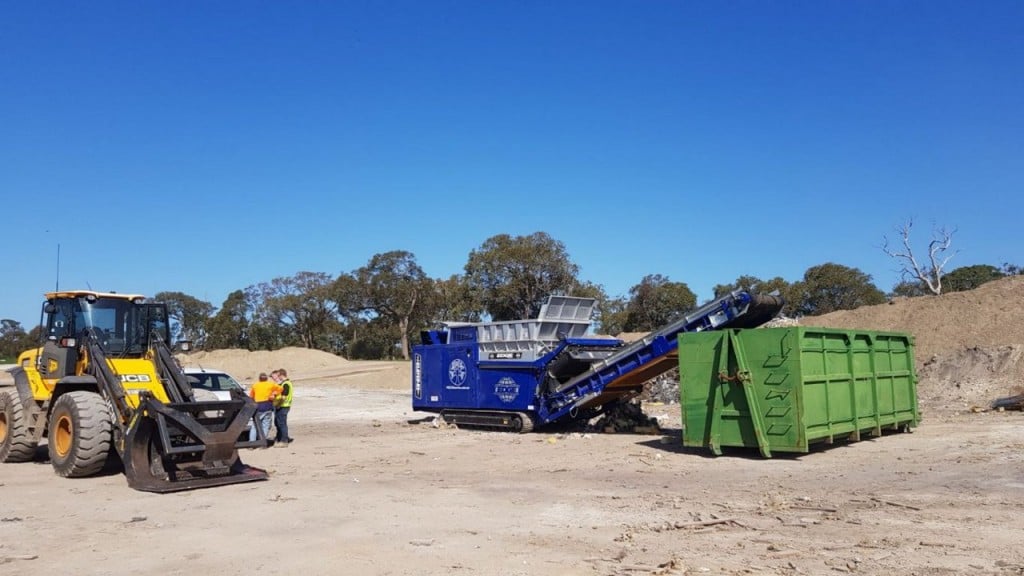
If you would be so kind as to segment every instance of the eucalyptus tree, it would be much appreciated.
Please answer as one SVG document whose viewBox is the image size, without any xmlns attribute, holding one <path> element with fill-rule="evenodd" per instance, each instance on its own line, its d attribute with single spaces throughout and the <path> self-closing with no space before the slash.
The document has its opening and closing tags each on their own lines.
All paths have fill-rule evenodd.
<svg viewBox="0 0 1024 576">
<path fill-rule="evenodd" d="M 624 331 L 652 331 L 679 318 L 696 305 L 696 296 L 685 283 L 670 281 L 668 277 L 658 274 L 653 274 L 644 277 L 639 283 L 630 289 L 630 296 L 625 308 L 625 319 L 623 327 Z"/>
<path fill-rule="evenodd" d="M 578 266 L 572 262 L 563 244 L 544 232 L 536 232 L 527 236 L 515 236 L 500 234 L 487 239 L 481 246 L 470 253 L 465 268 L 465 280 L 486 313 L 494 320 L 512 320 L 535 317 L 547 296 L 554 294 L 568 294 L 577 284 Z"/>
<path fill-rule="evenodd" d="M 302 271 L 290 277 L 281 277 L 246 288 L 246 298 L 253 312 L 253 321 L 264 329 L 268 329 L 274 341 L 260 343 L 260 347 L 274 348 L 296 342 L 307 348 L 314 348 L 331 332 L 338 328 L 336 304 L 331 297 L 334 279 L 328 274 L 320 272 L 308 272 Z"/>
<path fill-rule="evenodd" d="M 388 326 L 393 326 L 401 356 L 409 360 L 411 335 L 427 326 L 434 316 L 438 303 L 438 294 L 433 280 L 427 276 L 411 251 L 396 250 L 374 255 L 367 264 L 347 274 L 343 274 L 334 282 L 330 292 L 340 314 L 351 321 L 360 320 L 373 323 L 373 333 L 376 338 L 388 333 Z"/>
<path fill-rule="evenodd" d="M 203 347 L 207 336 L 207 325 L 213 315 L 215 308 L 212 304 L 182 292 L 172 291 L 165 291 L 154 294 L 154 300 L 166 304 L 171 322 L 172 336 L 173 340 L 189 340 L 198 348 Z"/>
<path fill-rule="evenodd" d="M 824 314 L 839 310 L 850 310 L 866 305 L 880 304 L 886 301 L 885 294 L 872 283 L 871 276 L 858 269 L 834 263 L 827 263 L 807 268 L 803 280 L 795 284 L 794 291 L 800 295 L 795 311 L 801 315 L 811 316 Z"/>
</svg>

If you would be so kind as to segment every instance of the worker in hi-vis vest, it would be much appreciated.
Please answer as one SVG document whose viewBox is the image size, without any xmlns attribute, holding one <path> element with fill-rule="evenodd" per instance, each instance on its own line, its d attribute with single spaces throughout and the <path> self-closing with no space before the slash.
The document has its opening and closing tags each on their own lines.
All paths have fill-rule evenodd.
<svg viewBox="0 0 1024 576">
<path fill-rule="evenodd" d="M 284 389 L 275 402 L 275 424 L 276 432 L 275 445 L 280 446 L 287 446 L 292 440 L 289 434 L 288 425 L 288 415 L 292 403 L 293 393 L 293 385 L 285 369 L 281 368 L 274 372 L 275 381 Z"/>
<path fill-rule="evenodd" d="M 269 431 L 275 415 L 275 405 L 282 394 L 282 388 L 277 382 L 269 380 L 266 373 L 259 373 L 259 379 L 250 387 L 249 396 L 257 403 L 257 423 L 262 430 L 265 436 L 269 436 Z M 255 426 L 250 431 L 250 441 L 255 441 L 257 437 L 257 430 Z"/>
</svg>

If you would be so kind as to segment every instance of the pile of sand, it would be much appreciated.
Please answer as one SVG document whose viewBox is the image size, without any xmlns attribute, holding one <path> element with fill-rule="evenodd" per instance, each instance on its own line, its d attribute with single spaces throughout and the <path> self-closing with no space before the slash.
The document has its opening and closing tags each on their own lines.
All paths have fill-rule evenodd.
<svg viewBox="0 0 1024 576">
<path fill-rule="evenodd" d="M 915 337 L 918 357 L 922 359 L 970 347 L 987 347 L 1024 343 L 1024 306 L 1020 305 L 1024 297 L 1024 276 L 1014 276 L 987 283 L 972 291 L 950 293 L 941 295 L 893 299 L 891 303 L 865 307 L 802 319 L 800 325 L 911 332 Z"/>
<path fill-rule="evenodd" d="M 323 351 L 294 347 L 287 347 L 273 351 L 250 351 L 238 349 L 228 349 L 209 351 L 201 351 L 177 356 L 183 367 L 199 367 L 226 371 L 243 382 L 255 380 L 260 372 L 268 373 L 279 368 L 285 368 L 294 380 L 313 374 L 344 370 L 350 364 L 349 360 Z"/>
<path fill-rule="evenodd" d="M 1014 396 L 1024 391 L 1024 364 L 1021 360 L 1023 347 L 1019 344 L 993 347 L 972 347 L 936 355 L 918 362 L 919 396 L 923 404 L 959 410 L 990 406 L 991 402 L 1000 397 Z"/>
</svg>

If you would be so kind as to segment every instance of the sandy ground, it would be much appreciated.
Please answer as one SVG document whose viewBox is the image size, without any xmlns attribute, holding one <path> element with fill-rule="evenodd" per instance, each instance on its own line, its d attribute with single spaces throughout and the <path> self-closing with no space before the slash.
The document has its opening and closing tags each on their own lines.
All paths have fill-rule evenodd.
<svg viewBox="0 0 1024 576">
<path fill-rule="evenodd" d="M 915 431 L 766 460 L 753 451 L 729 450 L 721 458 L 681 447 L 679 405 L 647 405 L 644 410 L 663 424 L 663 436 L 539 432 L 527 435 L 461 430 L 433 425 L 430 415 L 410 411 L 408 363 L 353 362 L 321 352 L 292 348 L 272 352 L 212 351 L 181 357 L 183 364 L 227 370 L 245 383 L 277 367 L 288 368 L 296 384 L 292 446 L 245 451 L 244 461 L 271 471 L 269 481 L 163 495 L 131 491 L 120 473 L 71 481 L 54 475 L 42 449 L 35 463 L 0 465 L 0 574 L 205 574 L 502 575 L 800 574 L 943 575 L 1024 573 L 1024 416 L 1019 412 L 975 412 L 996 398 L 1024 390 L 1024 276 L 937 298 L 906 299 L 801 321 L 807 325 L 907 331 L 916 335 L 922 423 Z"/>
<path fill-rule="evenodd" d="M 808 455 L 762 459 L 754 452 L 733 450 L 719 458 L 681 448 L 678 406 L 645 406 L 666 427 L 664 436 L 551 433 L 520 435 L 434 427 L 428 415 L 410 411 L 405 363 L 346 362 L 344 368 L 298 378 L 292 423 L 297 441 L 288 447 L 246 451 L 243 460 L 272 472 L 268 481 L 163 495 L 131 491 L 120 474 L 73 480 L 58 478 L 41 456 L 36 463 L 0 465 L 0 574 L 223 574 L 536 575 L 741 574 L 1024 574 L 1024 417 L 1019 413 L 945 412 L 928 416 L 916 431 L 818 450 Z"/>
</svg>

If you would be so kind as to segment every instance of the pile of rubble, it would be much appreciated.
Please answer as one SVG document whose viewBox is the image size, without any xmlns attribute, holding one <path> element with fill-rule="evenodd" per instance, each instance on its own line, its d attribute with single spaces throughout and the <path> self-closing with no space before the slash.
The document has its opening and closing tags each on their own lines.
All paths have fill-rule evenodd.
<svg viewBox="0 0 1024 576">
<path fill-rule="evenodd" d="M 645 383 L 640 399 L 650 402 L 657 402 L 665 404 L 676 404 L 680 401 L 679 378 L 678 369 L 674 369 Z M 800 326 L 800 319 L 779 316 L 762 325 L 763 328 Z"/>
<path fill-rule="evenodd" d="M 679 377 L 678 369 L 674 369 L 666 373 L 652 379 L 646 383 L 640 397 L 642 401 L 652 402 L 656 402 L 664 404 L 677 404 L 680 400 Z"/>
<path fill-rule="evenodd" d="M 792 327 L 801 325 L 800 320 L 796 318 L 787 317 L 780 314 L 780 315 L 767 322 L 760 327 L 765 328 Z"/>
<path fill-rule="evenodd" d="M 613 406 L 606 411 L 595 421 L 591 421 L 590 428 L 597 432 L 612 433 L 661 434 L 661 429 L 657 419 L 644 414 L 641 405 L 637 400 Z"/>
</svg>

